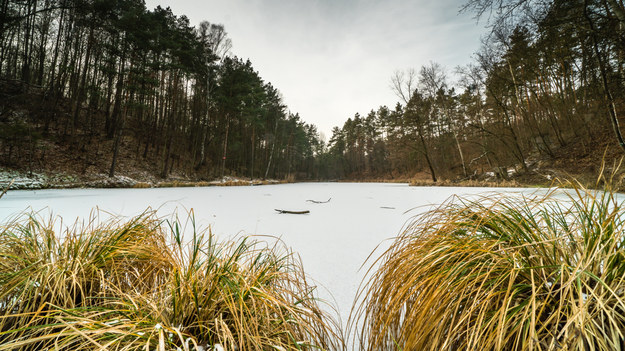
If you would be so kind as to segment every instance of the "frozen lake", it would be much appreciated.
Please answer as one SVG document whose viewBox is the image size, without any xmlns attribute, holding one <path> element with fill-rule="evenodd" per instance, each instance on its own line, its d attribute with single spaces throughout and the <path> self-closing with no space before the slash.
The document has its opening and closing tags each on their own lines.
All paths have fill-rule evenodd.
<svg viewBox="0 0 625 351">
<path fill-rule="evenodd" d="M 434 205 L 440 204 L 453 195 L 481 194 L 490 192 L 529 193 L 537 189 L 509 189 L 434 187 L 410 187 L 406 184 L 366 183 L 300 183 L 294 184 L 236 187 L 123 189 L 89 189 L 10 191 L 0 201 L 0 218 L 3 223 L 18 214 L 28 210 L 39 211 L 45 218 L 51 214 L 62 217 L 65 224 L 71 224 L 77 219 L 87 219 L 94 208 L 119 216 L 130 217 L 140 214 L 150 207 L 158 210 L 158 215 L 166 217 L 177 211 L 183 218 L 187 209 L 193 209 L 199 228 L 209 227 L 222 240 L 238 235 L 269 235 L 278 237 L 301 256 L 306 273 L 319 288 L 319 296 L 337 305 L 344 325 L 349 314 L 355 295 L 366 269 L 360 267 L 376 246 L 380 247 L 374 256 L 378 257 L 389 244 L 389 239 L 397 235 L 407 220 Z M 309 210 L 311 214 L 301 215 L 279 214 L 273 209 L 298 210 Z M 326 201 L 331 198 L 330 203 L 314 204 L 306 200 Z"/>
</svg>

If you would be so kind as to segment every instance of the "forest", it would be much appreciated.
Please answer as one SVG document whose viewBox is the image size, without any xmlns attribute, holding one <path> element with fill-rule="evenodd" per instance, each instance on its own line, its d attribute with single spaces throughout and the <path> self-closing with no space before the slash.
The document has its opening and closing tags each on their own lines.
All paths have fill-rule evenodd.
<svg viewBox="0 0 625 351">
<path fill-rule="evenodd" d="M 313 155 L 318 152 L 321 144 L 315 127 L 303 122 L 298 115 L 289 113 L 277 89 L 260 77 L 251 62 L 229 55 L 231 43 L 223 26 L 204 22 L 193 28 L 187 17 L 175 15 L 170 8 L 147 10 L 142 0 L 90 0 L 30 1 L 2 0 L 0 37 L 1 41 L 0 68 L 4 96 L 0 115 L 3 163 L 10 165 L 19 158 L 36 164 L 45 154 L 41 140 L 53 138 L 79 150 L 85 150 L 101 138 L 111 144 L 110 150 L 102 150 L 95 156 L 110 159 L 108 174 L 114 176 L 122 143 L 126 139 L 134 150 L 128 157 L 156 164 L 155 172 L 164 179 L 172 172 L 180 171 L 211 177 L 233 174 L 250 177 L 286 177 L 297 172 L 312 173 Z M 28 114 L 14 113 L 24 90 L 28 92 Z"/>
<path fill-rule="evenodd" d="M 619 125 L 625 112 L 625 7 L 622 1 L 591 0 L 553 1 L 505 0 L 473 0 L 466 3 L 464 10 L 473 11 L 479 16 L 490 17 L 491 34 L 485 38 L 472 64 L 454 69 L 458 81 L 451 81 L 445 68 L 435 62 L 424 65 L 418 70 L 397 71 L 391 79 L 392 87 L 401 101 L 394 107 L 381 106 L 365 116 L 356 115 L 346 121 L 342 127 L 333 129 L 327 156 L 337 176 L 355 174 L 402 174 L 424 170 L 434 183 L 441 178 L 470 178 L 488 172 L 505 179 L 514 174 L 535 172 L 542 160 L 548 160 L 551 166 L 558 159 L 574 161 L 590 154 L 599 164 L 604 154 L 621 157 L 625 148 Z"/>
<path fill-rule="evenodd" d="M 126 168 L 141 165 L 161 179 L 178 173 L 196 179 L 208 179 L 230 175 L 253 178 L 300 179 L 393 179 L 421 174 L 435 182 L 441 179 L 474 179 L 489 174 L 501 179 L 534 172 L 541 166 L 557 167 L 557 160 L 589 156 L 622 155 L 625 147 L 619 124 L 625 111 L 625 7 L 622 0 L 467 0 L 462 10 L 472 12 L 492 28 L 470 64 L 450 70 L 433 61 L 414 69 L 398 71 L 388 79 L 399 100 L 396 106 L 375 107 L 365 116 L 357 113 L 334 130 L 326 142 L 316 128 L 286 106 L 277 87 L 263 80 L 250 61 L 231 54 L 232 42 L 223 25 L 203 22 L 194 27 L 186 16 L 174 14 L 170 8 L 147 9 L 142 0 L 0 0 L 0 165 L 34 171 L 57 161 L 53 148 L 72 155 L 73 168 L 77 173 L 102 172 L 114 177 L 123 162 Z"/>
</svg>

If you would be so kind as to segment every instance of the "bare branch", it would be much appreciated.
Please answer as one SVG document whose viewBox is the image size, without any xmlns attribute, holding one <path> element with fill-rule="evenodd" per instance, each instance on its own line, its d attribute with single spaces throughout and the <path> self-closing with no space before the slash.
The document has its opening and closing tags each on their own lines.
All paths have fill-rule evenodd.
<svg viewBox="0 0 625 351">
<path fill-rule="evenodd" d="M 438 63 L 430 61 L 429 65 L 421 66 L 419 77 L 419 85 L 422 91 L 428 95 L 432 97 L 436 96 L 437 92 L 442 89 L 447 87 L 447 79 L 444 67 Z"/>
<path fill-rule="evenodd" d="M 317 204 L 321 204 L 330 202 L 331 198 L 330 197 L 327 201 L 323 201 L 311 200 L 307 200 L 305 201 L 313 203 Z"/>
<path fill-rule="evenodd" d="M 391 88 L 396 95 L 398 97 L 406 104 L 410 101 L 414 92 L 416 88 L 417 82 L 417 78 L 416 71 L 412 68 L 405 71 L 396 70 L 391 78 Z"/>
</svg>

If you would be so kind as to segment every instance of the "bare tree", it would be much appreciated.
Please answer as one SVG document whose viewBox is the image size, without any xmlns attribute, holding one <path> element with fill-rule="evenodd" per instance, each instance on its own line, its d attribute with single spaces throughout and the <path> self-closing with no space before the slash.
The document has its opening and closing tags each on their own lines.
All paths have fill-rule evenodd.
<svg viewBox="0 0 625 351">
<path fill-rule="evenodd" d="M 207 44 L 211 52 L 221 60 L 228 55 L 232 47 L 232 41 L 228 37 L 224 27 L 222 24 L 212 24 L 207 21 L 202 21 L 199 26 L 198 31 L 200 36 Z"/>
<path fill-rule="evenodd" d="M 431 101 L 425 97 L 417 90 L 418 82 L 418 77 L 416 71 L 411 68 L 405 71 L 396 71 L 391 78 L 391 88 L 395 93 L 405 104 L 406 108 L 404 112 L 404 116 L 413 121 L 423 150 L 421 152 L 425 158 L 431 173 L 432 180 L 437 183 L 437 178 L 425 137 L 425 124 L 427 124 L 431 110 Z"/>
<path fill-rule="evenodd" d="M 394 93 L 402 100 L 405 105 L 410 101 L 417 87 L 417 72 L 412 68 L 410 68 L 405 71 L 396 70 L 391 78 L 391 88 Z"/>
<path fill-rule="evenodd" d="M 444 67 L 438 63 L 431 61 L 429 64 L 421 67 L 419 77 L 419 85 L 422 91 L 428 96 L 436 101 L 443 113 L 445 119 L 449 125 L 449 130 L 453 136 L 461 162 L 464 176 L 468 178 L 468 172 L 463 150 L 458 136 L 460 128 L 454 119 L 453 113 L 446 92 L 448 86 L 446 73 Z"/>
<path fill-rule="evenodd" d="M 439 91 L 439 90 L 447 88 L 447 76 L 444 67 L 438 63 L 430 61 L 431 62 L 427 65 L 422 66 L 419 72 L 419 87 L 427 96 L 435 98 Z"/>
</svg>

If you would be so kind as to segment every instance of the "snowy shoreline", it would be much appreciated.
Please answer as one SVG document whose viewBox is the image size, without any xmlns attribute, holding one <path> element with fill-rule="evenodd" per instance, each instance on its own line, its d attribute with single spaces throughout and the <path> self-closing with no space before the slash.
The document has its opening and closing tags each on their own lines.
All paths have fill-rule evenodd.
<svg viewBox="0 0 625 351">
<path fill-rule="evenodd" d="M 249 186 L 275 184 L 296 183 L 301 181 L 268 179 L 255 179 L 227 176 L 209 181 L 193 179 L 183 176 L 161 179 L 145 174 L 139 174 L 131 176 L 119 175 L 112 177 L 102 173 L 83 176 L 61 173 L 23 172 L 0 168 L 0 191 L 5 189 L 10 185 L 9 190 L 71 189 L 108 188 L 157 188 L 190 187 L 225 186 Z M 358 179 L 322 180 L 321 182 L 356 183 L 406 183 L 412 186 L 433 187 L 463 187 L 508 188 L 549 187 L 554 178 L 545 178 L 546 182 L 521 182 L 514 179 L 506 180 L 501 180 L 494 177 L 471 180 L 440 180 L 435 183 L 430 180 L 402 178 L 392 179 Z M 305 180 L 302 182 L 319 182 L 319 180 Z"/>
<path fill-rule="evenodd" d="M 102 174 L 82 178 L 74 175 L 60 174 L 48 174 L 33 172 L 31 174 L 10 170 L 0 170 L 0 189 L 17 190 L 64 189 L 87 188 L 153 188 L 176 187 L 221 186 L 246 186 L 255 185 L 278 184 L 284 183 L 287 181 L 237 178 L 227 176 L 220 179 L 209 181 L 200 181 L 181 178 L 174 178 L 161 180 L 151 179 L 137 179 L 122 175 L 117 175 L 112 177 Z"/>
</svg>

